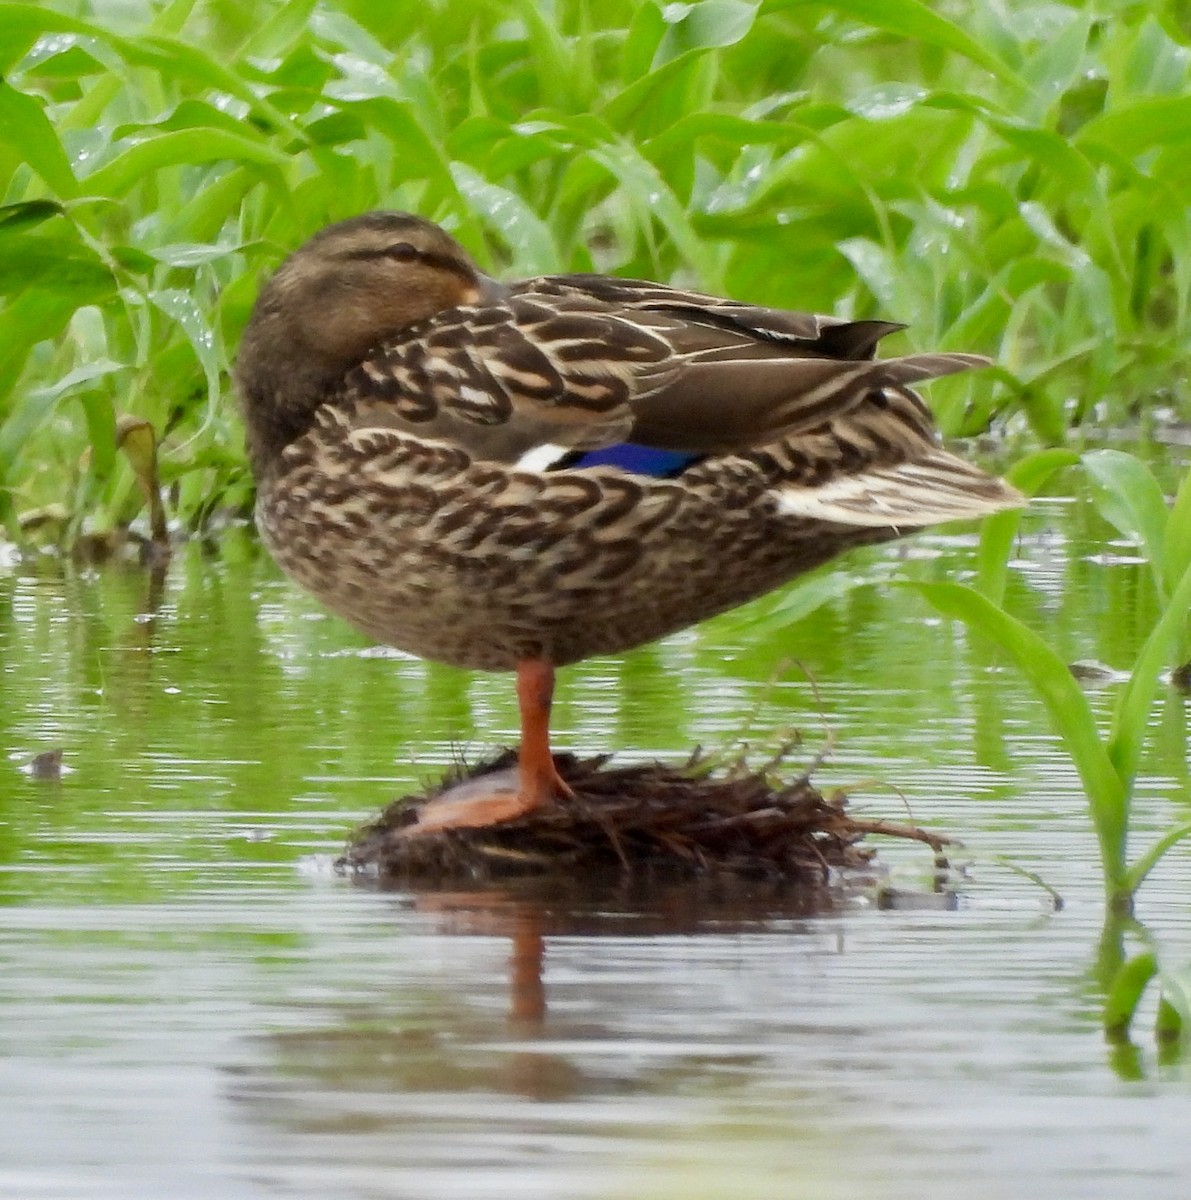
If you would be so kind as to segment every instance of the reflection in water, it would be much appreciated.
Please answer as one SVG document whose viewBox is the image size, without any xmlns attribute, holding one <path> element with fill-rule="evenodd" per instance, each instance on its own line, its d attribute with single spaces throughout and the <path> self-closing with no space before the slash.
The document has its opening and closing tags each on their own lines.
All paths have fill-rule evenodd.
<svg viewBox="0 0 1191 1200">
<path fill-rule="evenodd" d="M 392 952 L 406 960 L 376 980 L 368 999 L 326 1007 L 325 1022 L 260 1038 L 263 1058 L 258 1068 L 237 1072 L 228 1094 L 261 1136 L 264 1161 L 274 1161 L 286 1141 L 301 1157 L 285 1181 L 292 1188 L 312 1156 L 304 1147 L 312 1136 L 335 1135 L 337 1151 L 321 1143 L 317 1153 L 352 1156 L 356 1181 L 391 1195 L 612 1195 L 647 1168 L 647 1142 L 676 1135 L 696 1112 L 717 1110 L 715 1093 L 700 1099 L 708 1074 L 729 1083 L 769 1069 L 764 1042 L 708 1036 L 725 980 L 708 971 L 703 1004 L 654 1013 L 663 996 L 646 999 L 639 985 L 661 964 L 672 985 L 696 970 L 701 953 L 687 954 L 688 938 L 708 938 L 718 947 L 777 929 L 810 931 L 802 922 L 845 901 L 843 892 L 822 893 L 815 902 L 782 884 L 740 883 L 564 885 L 523 881 L 510 888 L 397 895 L 391 913 Z M 525 1177 L 516 1162 L 526 1150 L 555 1159 L 542 1180 Z M 738 976 L 752 955 L 740 942 L 727 965 Z M 378 1138 L 391 1151 L 385 1170 L 373 1157 Z"/>
<path fill-rule="evenodd" d="M 1094 845 L 1074 771 L 1057 751 L 1036 702 L 989 651 L 897 589 L 858 589 L 804 621 L 758 634 L 765 604 L 618 659 L 582 664 L 562 683 L 556 711 L 560 742 L 578 751 L 678 756 L 737 734 L 781 659 L 808 665 L 780 677 L 748 735 L 758 745 L 797 725 L 816 747 L 827 724 L 837 743 L 823 783 L 862 786 L 851 802 L 858 815 L 926 824 L 964 837 L 970 876 L 942 910 L 918 906 L 934 885 L 932 857 L 920 847 L 880 845 L 894 903 L 882 911 L 870 893 L 795 894 L 774 885 L 519 884 L 498 889 L 389 894 L 331 876 L 346 830 L 474 744 L 475 728 L 515 734 L 516 714 L 505 683 L 372 651 L 283 582 L 249 537 L 229 536 L 216 559 L 184 546 L 163 581 L 131 569 L 0 573 L 0 740 L 0 1200 L 97 1200 L 121 1196 L 508 1198 L 514 1200 L 880 1196 L 884 1199 L 1183 1196 L 1191 1165 L 1188 1069 L 1160 1062 L 1141 1025 L 1133 1058 L 1103 1048 L 1093 967 L 1100 916 Z M 1082 506 L 1042 505 L 1022 535 L 1013 600 L 1070 658 L 1127 666 L 1153 601 L 1134 564 L 1090 560 L 1094 520 Z M 1138 848 L 1185 809 L 1184 697 L 1169 696 L 1138 798 Z M 1191 958 L 1186 853 L 1165 859 L 1143 893 L 1144 917 L 1172 959 Z M 970 562 L 971 538 L 920 538 L 905 572 L 961 577 Z M 1069 902 L 1059 914 L 1034 886 L 991 865 L 999 853 L 1044 876 Z M 50 784 L 21 772 L 35 754 L 60 747 L 70 771 Z M 1110 685 L 1089 698 L 1105 714 L 1117 695 Z"/>
<path fill-rule="evenodd" d="M 1099 1055 L 1093 1006 L 1080 1000 L 1077 983 L 1098 915 L 1093 908 L 1049 918 L 1020 891 L 952 912 L 883 913 L 841 894 L 834 912 L 816 915 L 773 895 L 725 898 L 603 889 L 585 896 L 578 886 L 544 895 L 504 892 L 390 896 L 368 892 L 381 922 L 352 936 L 342 957 L 360 956 L 367 984 L 303 1005 L 299 1026 L 251 1039 L 255 1061 L 230 1077 L 226 1094 L 241 1114 L 246 1166 L 289 1194 L 317 1195 L 306 1176 L 347 1180 L 359 1195 L 547 1197 L 891 1196 L 1115 1196 L 1128 1187 L 1137 1154 L 1156 1156 L 1145 1194 L 1175 1198 L 1191 1158 L 1177 1123 L 1191 1116 L 1191 1096 L 1177 1083 L 1162 1104 L 1120 1092 Z M 291 968 L 309 984 L 309 963 Z"/>
<path fill-rule="evenodd" d="M 843 884 L 817 887 L 783 881 L 728 878 L 713 879 L 565 881 L 529 878 L 466 891 L 422 887 L 412 894 L 413 909 L 419 913 L 436 915 L 436 927 L 448 935 L 508 938 L 508 1016 L 510 1030 L 535 1033 L 542 1028 L 549 1007 L 543 974 L 546 936 L 599 936 L 617 932 L 640 936 L 693 936 L 709 930 L 725 935 L 761 929 L 770 921 L 820 916 L 836 911 L 858 892 L 846 890 Z"/>
<path fill-rule="evenodd" d="M 514 914 L 512 920 L 510 964 L 510 1022 L 512 1027 L 530 1032 L 540 1029 L 546 1010 L 546 995 L 542 977 L 545 945 L 542 930 L 543 921 L 541 912 L 532 908 Z"/>
</svg>

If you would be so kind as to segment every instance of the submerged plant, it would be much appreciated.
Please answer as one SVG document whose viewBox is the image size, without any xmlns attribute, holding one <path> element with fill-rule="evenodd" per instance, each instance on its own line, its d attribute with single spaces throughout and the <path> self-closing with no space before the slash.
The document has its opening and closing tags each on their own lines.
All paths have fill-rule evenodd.
<svg viewBox="0 0 1191 1200">
<path fill-rule="evenodd" d="M 1067 452 L 1051 452 L 1021 461 L 1008 478 L 1027 494 L 1036 491 L 1054 470 L 1078 461 L 1095 484 L 1099 510 L 1122 534 L 1141 545 L 1149 564 L 1161 610 L 1143 643 L 1119 695 L 1107 729 L 1101 729 L 1069 666 L 1043 638 L 1003 608 L 1004 555 L 1019 517 L 1017 513 L 998 514 L 987 521 L 982 544 L 981 578 L 986 594 L 956 583 L 920 583 L 915 585 L 942 614 L 959 619 L 1003 648 L 1040 696 L 1084 787 L 1099 846 L 1109 920 L 1102 949 L 1104 973 L 1112 975 L 1105 1012 L 1106 1029 L 1117 1035 L 1125 1032 L 1147 983 L 1161 971 L 1150 947 L 1134 958 L 1121 962 L 1120 937 L 1133 913 L 1136 893 L 1152 869 L 1171 848 L 1191 834 L 1191 821 L 1178 822 L 1134 859 L 1128 853 L 1132 798 L 1162 672 L 1183 660 L 1186 652 L 1191 593 L 1191 472 L 1184 477 L 1172 504 L 1168 507 L 1156 478 L 1139 458 L 1113 450 L 1096 450 L 1077 457 Z M 1162 974 L 1163 997 L 1159 1028 L 1167 1032 L 1191 1018 L 1184 988 L 1167 972 Z"/>
</svg>

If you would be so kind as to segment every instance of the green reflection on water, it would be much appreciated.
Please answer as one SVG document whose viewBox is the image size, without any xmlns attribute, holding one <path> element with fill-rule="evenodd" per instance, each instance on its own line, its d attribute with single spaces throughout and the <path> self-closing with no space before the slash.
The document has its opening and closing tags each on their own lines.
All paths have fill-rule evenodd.
<svg viewBox="0 0 1191 1200">
<path fill-rule="evenodd" d="M 5 677 L 0 731 L 8 756 L 0 786 L 0 898 L 7 902 L 61 895 L 62 879 L 84 874 L 89 896 L 132 900 L 206 886 L 221 872 L 274 881 L 302 853 L 336 848 L 350 826 L 463 753 L 473 756 L 516 737 L 516 710 L 510 678 L 472 674 L 376 650 L 284 581 L 247 530 L 228 533 L 216 551 L 196 543 L 181 548 L 163 581 L 130 564 L 82 571 L 51 560 L 0 575 L 0 653 Z M 1039 743 L 1049 738 L 1039 705 L 987 647 L 937 619 L 904 588 L 859 586 L 794 624 L 774 623 L 780 594 L 617 659 L 595 660 L 564 672 L 554 719 L 560 748 L 683 757 L 697 743 L 716 745 L 740 730 L 765 694 L 749 740 L 764 745 L 792 725 L 805 731 L 810 755 L 829 727 L 837 738 L 837 770 L 844 778 L 867 774 L 899 787 L 905 770 L 984 768 L 989 781 L 970 798 L 999 800 L 995 817 L 971 808 L 973 823 L 1016 820 L 1006 809 L 1027 787 Z M 1008 600 L 1067 656 L 1126 668 L 1155 613 L 1149 574 L 1137 563 L 1105 560 L 1105 529 L 1087 504 L 1051 502 L 1028 516 Z M 904 556 L 896 572 L 925 578 L 962 577 L 970 571 L 973 537 L 961 529 L 850 557 L 846 569 L 863 577 Z M 1184 701 L 1168 696 L 1148 769 L 1170 781 L 1173 796 L 1183 780 Z M 17 769 L 37 752 L 62 746 L 69 772 L 57 783 L 30 779 Z M 914 816 L 930 821 L 929 804 L 919 798 Z M 1019 819 L 1040 819 L 1028 803 Z"/>
</svg>

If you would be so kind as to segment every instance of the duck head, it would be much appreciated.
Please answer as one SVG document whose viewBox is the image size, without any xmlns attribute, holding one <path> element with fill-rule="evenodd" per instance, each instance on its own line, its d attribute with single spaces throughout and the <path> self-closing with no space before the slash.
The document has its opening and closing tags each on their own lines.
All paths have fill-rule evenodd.
<svg viewBox="0 0 1191 1200">
<path fill-rule="evenodd" d="M 402 212 L 373 212 L 326 227 L 286 258 L 261 291 L 243 335 L 235 368 L 235 380 L 247 429 L 248 450 L 254 471 L 259 478 L 287 445 L 311 426 L 316 411 L 346 372 L 382 339 L 444 310 L 498 298 L 501 285 L 481 274 L 461 246 L 436 224 Z"/>
</svg>

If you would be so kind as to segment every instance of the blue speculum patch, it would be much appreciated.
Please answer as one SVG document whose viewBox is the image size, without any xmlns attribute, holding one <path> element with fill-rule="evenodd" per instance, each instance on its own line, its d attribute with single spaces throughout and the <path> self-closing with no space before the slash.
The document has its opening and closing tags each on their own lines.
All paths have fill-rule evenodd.
<svg viewBox="0 0 1191 1200">
<path fill-rule="evenodd" d="M 662 478 L 674 476 L 702 456 L 695 453 L 672 451 L 630 443 L 624 443 L 582 453 L 577 459 L 568 464 L 573 467 L 612 466 L 632 473 Z"/>
</svg>

